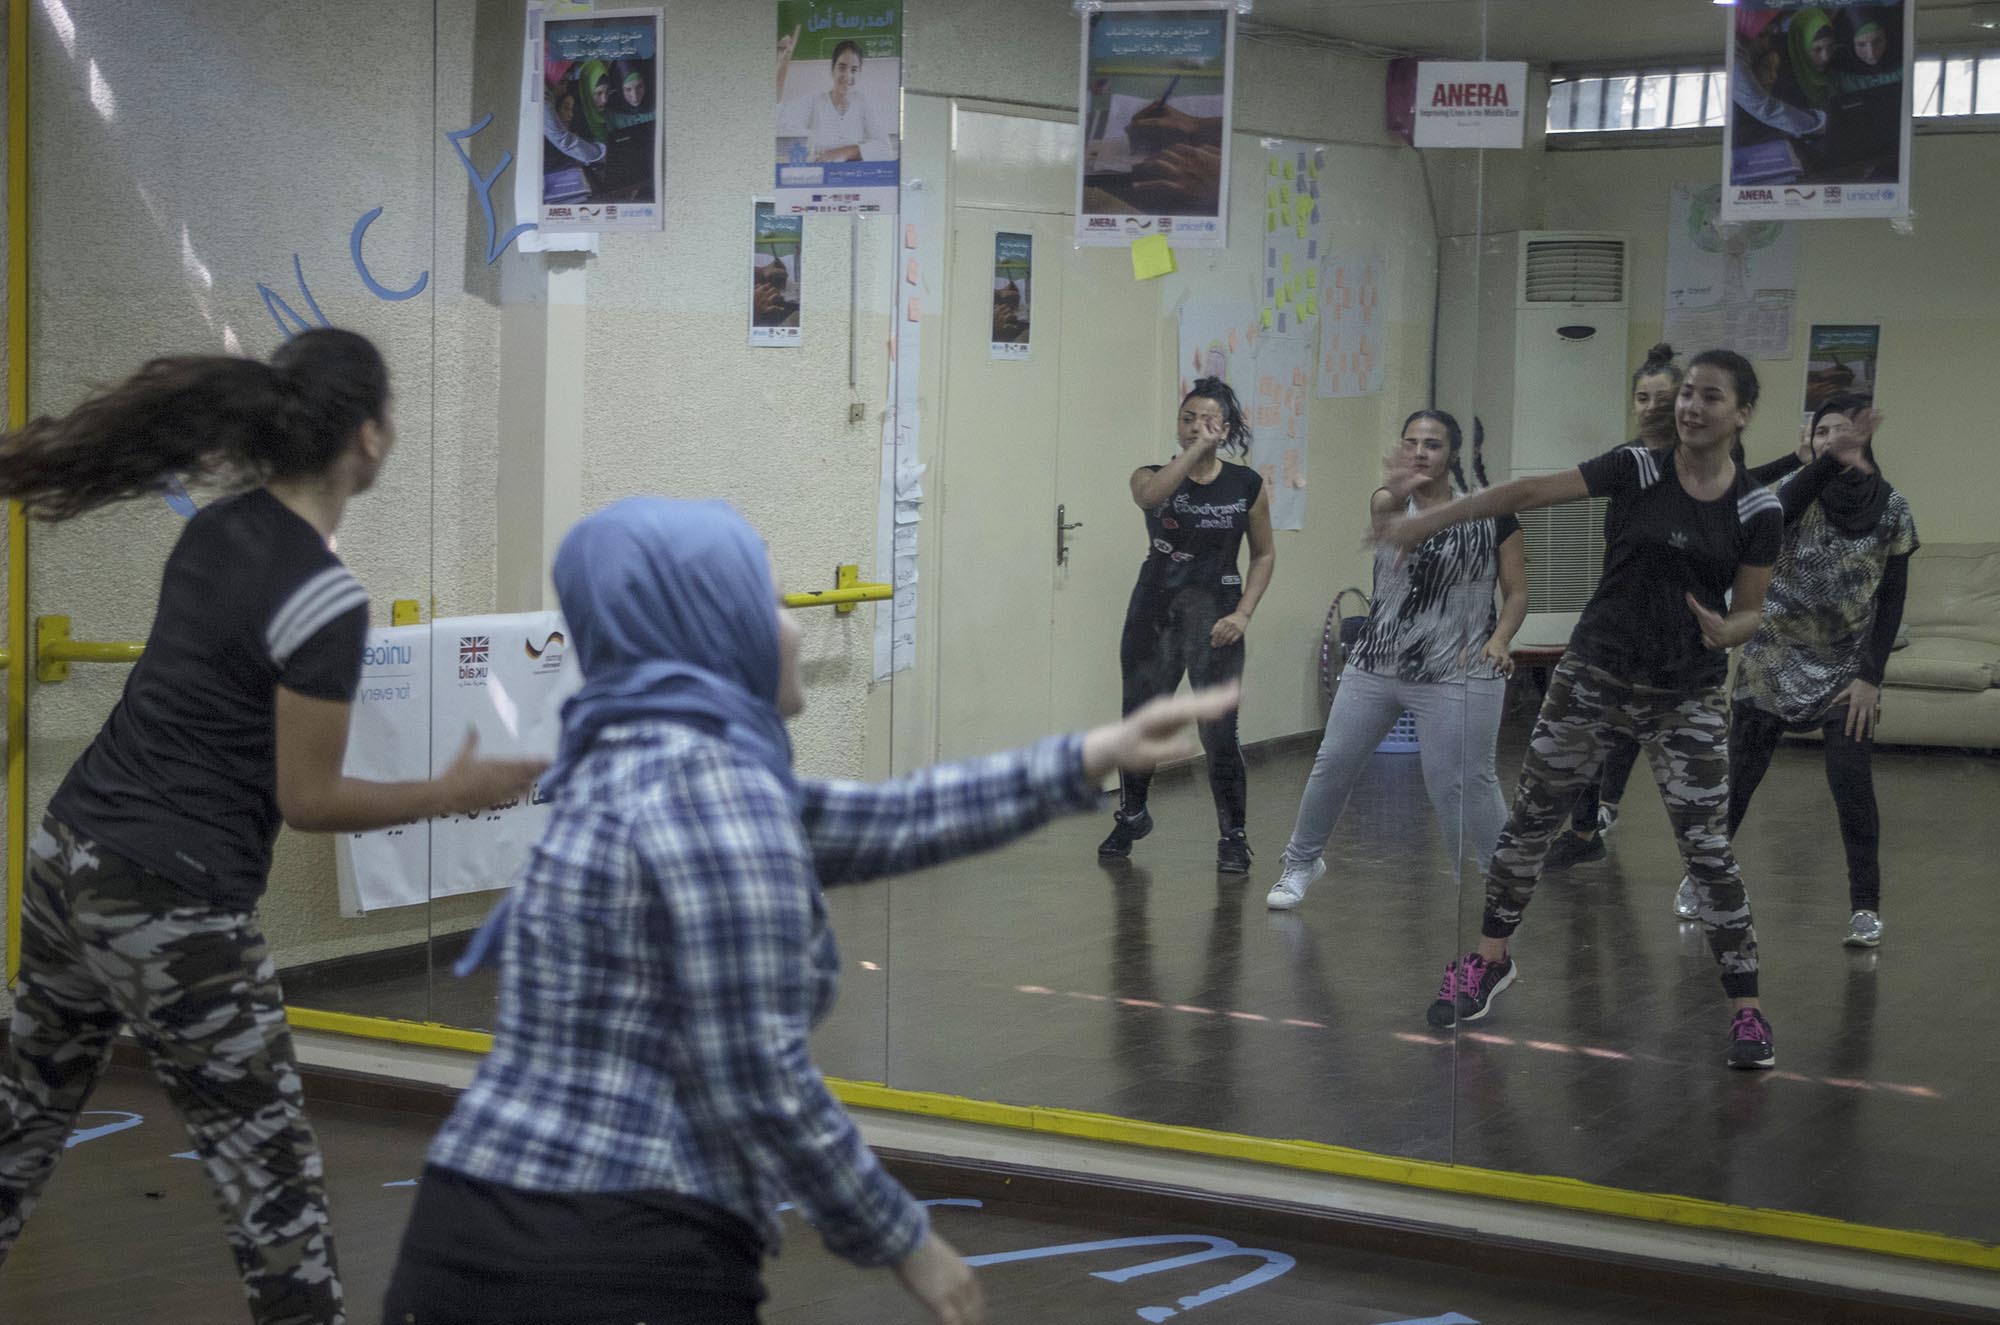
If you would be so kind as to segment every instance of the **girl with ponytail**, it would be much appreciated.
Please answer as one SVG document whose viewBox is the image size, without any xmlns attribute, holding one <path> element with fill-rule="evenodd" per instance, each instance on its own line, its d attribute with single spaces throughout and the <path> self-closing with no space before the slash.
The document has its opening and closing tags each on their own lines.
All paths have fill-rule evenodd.
<svg viewBox="0 0 2000 1325">
<path fill-rule="evenodd" d="M 1507 815 L 1494 761 L 1507 677 L 1513 672 L 1510 644 L 1528 609 L 1525 559 L 1520 525 L 1510 514 L 1441 531 L 1404 556 L 1385 546 L 1376 549 L 1371 610 L 1341 678 L 1283 860 L 1283 869 L 1267 895 L 1267 907 L 1280 910 L 1297 908 L 1311 884 L 1325 873 L 1324 851 L 1347 799 L 1372 754 L 1404 711 L 1414 715 L 1425 778 L 1449 853 L 1485 864 Z M 1448 412 L 1425 408 L 1410 415 L 1403 426 L 1398 455 L 1422 481 L 1403 496 L 1378 488 L 1370 502 L 1373 523 L 1442 506 L 1466 490 L 1460 425 Z M 1484 488 L 1483 430 L 1476 420 L 1471 469 Z"/>
<path fill-rule="evenodd" d="M 345 777 L 341 771 L 369 616 L 366 593 L 329 546 L 348 501 L 373 483 L 393 446 L 387 368 L 375 346 L 355 333 L 325 328 L 294 337 L 267 363 L 215 355 L 160 358 L 61 417 L 40 417 L 0 440 L 0 492 L 42 519 L 61 520 L 167 487 L 180 475 L 241 489 L 191 518 L 165 565 L 152 631 L 116 707 L 56 793 L 29 844 L 20 970 L 10 1039 L 0 1060 L 0 1260 L 4 1260 L 60 1154 L 121 1026 L 130 1026 L 182 1117 L 217 1194 L 254 1321 L 344 1320 L 318 1147 L 305 1113 L 279 985 L 256 915 L 280 822 L 320 833 L 363 831 L 491 805 L 526 791 L 541 766 L 533 761 L 475 759 L 472 740 L 436 780 L 388 784 Z"/>
</svg>

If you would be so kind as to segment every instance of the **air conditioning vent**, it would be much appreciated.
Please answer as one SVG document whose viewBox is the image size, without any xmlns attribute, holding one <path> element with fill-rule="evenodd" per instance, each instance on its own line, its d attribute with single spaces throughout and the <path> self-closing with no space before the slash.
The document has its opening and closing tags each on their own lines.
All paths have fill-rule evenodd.
<svg viewBox="0 0 2000 1325">
<path fill-rule="evenodd" d="M 1615 303 L 1624 300 L 1624 244 L 1619 240 L 1553 239 L 1527 242 L 1525 259 L 1524 300 L 1529 303 Z"/>
<path fill-rule="evenodd" d="M 1607 503 L 1604 499 L 1592 499 L 1523 513 L 1519 518 L 1522 527 L 1528 579 L 1528 612 L 1574 613 L 1585 607 L 1599 580 L 1604 552 L 1603 519 Z"/>
</svg>

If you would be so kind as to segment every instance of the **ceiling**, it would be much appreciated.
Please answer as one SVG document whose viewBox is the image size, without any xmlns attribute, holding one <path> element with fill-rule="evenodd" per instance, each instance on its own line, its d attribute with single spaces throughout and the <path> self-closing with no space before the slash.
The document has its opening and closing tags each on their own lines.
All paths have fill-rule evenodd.
<svg viewBox="0 0 2000 1325">
<path fill-rule="evenodd" d="M 1722 10 L 1710 0 L 1256 0 L 1249 19 L 1255 23 L 1420 53 L 1475 59 L 1481 56 L 1483 21 L 1486 57 L 1565 65 L 1668 61 L 1684 57 L 1720 60 L 1726 28 Z M 2000 31 L 1977 26 L 1975 18 L 2000 24 L 2000 3 L 1971 3 L 1967 0 L 1918 0 L 1920 46 L 1990 43 L 2000 50 Z"/>
</svg>

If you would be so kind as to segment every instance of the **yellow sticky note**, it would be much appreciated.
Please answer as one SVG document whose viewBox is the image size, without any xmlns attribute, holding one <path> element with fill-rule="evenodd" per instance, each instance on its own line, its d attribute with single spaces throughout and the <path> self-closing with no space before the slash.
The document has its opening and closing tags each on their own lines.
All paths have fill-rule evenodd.
<svg viewBox="0 0 2000 1325">
<path fill-rule="evenodd" d="M 1309 223 L 1305 220 L 1299 220 L 1296 225 L 1295 230 L 1297 238 L 1303 240 L 1308 238 Z"/>
<path fill-rule="evenodd" d="M 1164 235 L 1151 235 L 1134 240 L 1131 245 L 1132 266 L 1135 280 L 1147 280 L 1174 273 L 1177 269 L 1174 255 Z"/>
<path fill-rule="evenodd" d="M 1312 289 L 1316 289 L 1317 285 L 1317 273 L 1315 268 L 1308 268 L 1305 274 L 1307 288 Z"/>
<path fill-rule="evenodd" d="M 1292 163 L 1286 162 L 1283 166 L 1283 175 L 1285 179 L 1289 180 L 1294 177 L 1294 167 Z"/>
<path fill-rule="evenodd" d="M 1282 269 L 1285 274 L 1289 275 L 1292 270 L 1292 258 L 1291 253 L 1287 252 L 1282 255 Z"/>
<path fill-rule="evenodd" d="M 1274 317 L 1273 312 L 1269 307 L 1262 311 L 1261 319 L 1262 327 L 1267 330 L 1271 329 L 1274 324 Z"/>
<path fill-rule="evenodd" d="M 1309 294 L 1304 297 L 1301 307 L 1301 315 L 1309 317 L 1315 315 L 1317 310 L 1315 297 Z"/>
<path fill-rule="evenodd" d="M 1270 158 L 1267 162 L 1269 174 L 1274 177 L 1280 175 L 1280 164 L 1276 158 Z"/>
<path fill-rule="evenodd" d="M 1279 205 L 1280 195 L 1278 189 L 1274 187 L 1267 191 L 1267 207 L 1275 208 Z"/>
<path fill-rule="evenodd" d="M 1274 233 L 1277 225 L 1277 215 L 1274 213 L 1267 213 L 1267 233 Z"/>
<path fill-rule="evenodd" d="M 1300 217 L 1309 216 L 1313 206 L 1313 201 L 1308 195 L 1300 194 L 1294 197 L 1293 210 Z"/>
</svg>

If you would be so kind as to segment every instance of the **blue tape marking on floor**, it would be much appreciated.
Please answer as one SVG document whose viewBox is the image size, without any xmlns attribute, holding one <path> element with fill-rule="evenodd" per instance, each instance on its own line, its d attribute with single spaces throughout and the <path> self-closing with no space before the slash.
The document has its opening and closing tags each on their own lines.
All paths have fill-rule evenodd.
<svg viewBox="0 0 2000 1325">
<path fill-rule="evenodd" d="M 418 1185 L 418 1180 L 403 1180 L 388 1182 L 381 1185 L 385 1188 L 396 1187 L 414 1187 Z"/>
<path fill-rule="evenodd" d="M 1384 1322 L 1383 1325 L 1481 1325 L 1474 1318 L 1455 1312 L 1422 1318 L 1414 1318 L 1391 1322 Z"/>
<path fill-rule="evenodd" d="M 72 1148 L 83 1143 L 139 1126 L 144 1120 L 142 1115 L 123 1111 L 109 1110 L 82 1111 L 78 1116 L 102 1116 L 115 1118 L 119 1121 L 73 1130 L 65 1142 L 65 1149 Z"/>
<path fill-rule="evenodd" d="M 200 1156 L 198 1152 L 193 1150 L 173 1153 L 170 1158 L 193 1160 L 199 1160 Z"/>
<path fill-rule="evenodd" d="M 1282 1276 L 1296 1266 L 1295 1258 L 1283 1253 L 1241 1246 L 1228 1239 L 1203 1235 L 1160 1235 L 1057 1245 L 966 1258 L 966 1265 L 976 1267 L 1127 1248 L 1196 1244 L 1206 1249 L 1120 1270 L 1093 1272 L 1092 1276 L 1117 1284 L 1145 1275 L 1179 1269 L 1217 1259 L 1246 1255 L 1266 1263 L 1232 1280 L 1178 1300 L 1177 1307 L 1148 1306 L 1136 1313 L 1148 1322 L 1160 1322 L 1186 1311 L 1236 1294 Z"/>
</svg>

